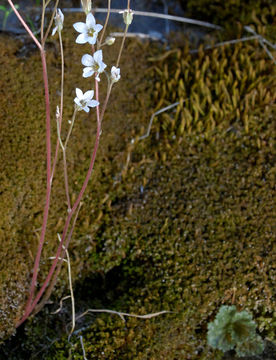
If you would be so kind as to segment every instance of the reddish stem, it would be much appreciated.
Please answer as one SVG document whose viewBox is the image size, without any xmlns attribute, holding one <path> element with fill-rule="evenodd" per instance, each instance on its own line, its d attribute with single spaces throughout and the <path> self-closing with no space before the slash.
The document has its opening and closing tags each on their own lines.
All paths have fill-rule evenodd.
<svg viewBox="0 0 276 360">
<path fill-rule="evenodd" d="M 37 279 L 39 268 L 40 259 L 43 246 L 45 239 L 46 230 L 48 218 L 50 204 L 51 188 L 51 141 L 50 118 L 50 108 L 49 91 L 48 84 L 47 67 L 45 53 L 43 49 L 41 52 L 41 56 L 43 71 L 43 77 L 45 93 L 46 120 L 46 141 L 47 163 L 47 182 L 46 199 L 43 216 L 42 230 L 41 231 L 38 249 L 36 255 L 31 285 L 30 292 L 26 307 L 25 314 L 28 313 L 31 307 L 31 302 L 33 297 Z"/>
<path fill-rule="evenodd" d="M 100 111 L 98 105 L 96 109 L 97 117 L 97 131 L 95 143 L 88 171 L 85 180 L 77 198 L 73 206 L 71 211 L 68 216 L 64 227 L 62 236 L 61 241 L 57 250 L 55 258 L 47 276 L 37 295 L 32 303 L 28 308 L 24 315 L 17 325 L 17 327 L 21 325 L 29 316 L 39 301 L 52 277 L 57 265 L 62 249 L 63 244 L 65 240 L 67 234 L 71 219 L 79 204 L 82 198 L 91 176 L 99 144 L 101 130 Z M 95 87 L 96 99 L 99 99 L 99 93 L 98 84 L 95 79 Z"/>
<path fill-rule="evenodd" d="M 47 182 L 46 199 L 43 216 L 43 221 L 39 244 L 34 266 L 29 298 L 28 299 L 26 307 L 25 314 L 28 313 L 31 307 L 31 302 L 33 297 L 38 273 L 41 254 L 45 238 L 49 209 L 50 205 L 51 185 L 51 143 L 50 120 L 50 108 L 49 93 L 48 82 L 47 69 L 46 58 L 44 48 L 39 42 L 36 38 L 15 7 L 12 1 L 8 0 L 9 3 L 18 18 L 32 39 L 40 50 L 43 70 L 43 76 L 45 95 L 46 119 L 46 141 L 47 163 Z"/>
<path fill-rule="evenodd" d="M 54 274 L 51 279 L 51 281 L 45 293 L 45 294 L 40 302 L 35 308 L 33 312 L 33 315 L 37 314 L 43 307 L 49 298 L 56 283 L 57 279 L 58 276 L 62 266 L 63 261 L 60 259 L 64 259 L 65 254 L 67 249 L 68 249 L 69 243 L 72 237 L 73 232 L 76 224 L 76 219 L 77 221 L 79 211 L 82 203 L 80 203 L 74 219 L 73 222 L 71 229 L 64 246 L 63 245 L 63 250 L 61 254 L 59 263 L 58 264 Z"/>
<path fill-rule="evenodd" d="M 15 7 L 12 1 L 10 0 L 8 0 L 9 3 L 19 20 L 22 24 L 30 36 L 36 44 L 40 50 L 40 51 L 44 51 L 43 50 L 42 46 L 36 38 L 33 33 L 24 20 L 21 16 L 20 14 Z"/>
</svg>

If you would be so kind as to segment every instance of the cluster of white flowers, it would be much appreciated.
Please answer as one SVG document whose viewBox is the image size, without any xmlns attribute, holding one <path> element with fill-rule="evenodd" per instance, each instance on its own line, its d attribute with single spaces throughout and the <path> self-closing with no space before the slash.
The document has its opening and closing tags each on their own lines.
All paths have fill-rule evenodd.
<svg viewBox="0 0 276 360">
<path fill-rule="evenodd" d="M 103 26 L 99 24 L 96 24 L 96 20 L 91 12 L 91 1 L 87 0 L 86 1 L 82 0 L 82 5 L 86 15 L 86 22 L 78 22 L 73 25 L 74 28 L 79 34 L 76 39 L 76 43 L 81 44 L 89 43 L 92 46 L 96 44 L 99 32 L 102 30 Z M 100 81 L 99 75 L 104 72 L 107 66 L 103 61 L 103 55 L 102 50 L 97 50 L 91 55 L 87 54 L 83 55 L 81 62 L 84 66 L 83 73 L 83 77 L 86 78 L 95 75 L 95 80 Z M 76 88 L 76 96 L 74 101 L 78 110 L 84 110 L 85 112 L 89 112 L 89 107 L 95 107 L 99 105 L 99 101 L 93 100 L 94 90 L 89 90 L 83 94 L 82 90 Z M 60 34 L 63 28 L 64 16 L 61 10 L 57 8 L 55 19 L 55 26 L 52 32 L 52 36 L 58 31 Z M 110 74 L 108 75 L 111 85 L 120 80 L 120 68 L 112 66 Z M 125 10 L 123 13 L 124 20 L 127 25 L 131 23 L 133 15 L 131 10 Z M 115 38 L 108 36 L 103 45 L 111 45 L 115 42 Z"/>
</svg>

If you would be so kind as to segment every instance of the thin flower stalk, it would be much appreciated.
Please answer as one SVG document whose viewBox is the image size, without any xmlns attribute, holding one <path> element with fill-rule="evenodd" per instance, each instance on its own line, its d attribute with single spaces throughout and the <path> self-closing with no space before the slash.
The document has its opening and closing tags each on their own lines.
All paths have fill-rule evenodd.
<svg viewBox="0 0 276 360">
<path fill-rule="evenodd" d="M 104 102 L 100 116 L 100 121 L 102 122 L 106 108 L 108 103 L 112 88 L 113 84 L 112 82 L 111 82 L 108 87 L 107 94 L 105 99 Z"/>
<path fill-rule="evenodd" d="M 113 84 L 119 80 L 120 78 L 120 69 L 113 66 L 111 70 L 111 76 L 108 76 L 108 85 L 107 94 L 105 99 L 104 102 L 100 116 L 101 121 L 102 121 L 104 116 L 111 92 Z"/>
<path fill-rule="evenodd" d="M 65 189 L 66 193 L 67 202 L 68 208 L 68 212 L 72 211 L 71 210 L 71 204 L 69 190 L 68 176 L 67 169 L 67 165 L 66 150 L 69 139 L 73 128 L 77 111 L 77 109 L 75 108 L 68 133 L 63 147 L 62 148 L 63 154 L 64 172 Z"/>
<path fill-rule="evenodd" d="M 72 118 L 72 120 L 70 122 L 70 127 L 64 144 L 64 149 L 66 150 L 68 143 L 69 139 L 71 135 L 75 120 L 77 112 L 78 111 L 76 107 L 74 110 L 74 112 Z"/>
<path fill-rule="evenodd" d="M 103 41 L 103 38 L 105 34 L 107 26 L 109 19 L 111 7 L 111 0 L 108 0 L 108 6 L 107 13 L 104 26 L 102 32 L 101 31 L 101 36 L 99 41 L 98 44 L 98 48 L 100 48 Z"/>
<path fill-rule="evenodd" d="M 117 57 L 116 67 L 118 67 L 120 62 L 121 56 L 125 41 L 126 37 L 126 33 L 127 35 L 129 25 L 126 25 L 125 27 L 124 34 L 122 39 L 121 46 L 119 52 L 118 59 Z"/>
<path fill-rule="evenodd" d="M 60 108 L 60 112 L 57 127 L 58 128 L 60 133 L 61 133 L 62 122 L 63 116 L 63 109 L 64 89 L 64 55 L 62 37 L 61 32 L 59 32 L 59 39 L 61 58 L 61 89 Z M 59 137 L 57 140 L 55 154 L 53 162 L 52 170 L 51 175 L 51 183 L 53 180 L 54 174 L 57 161 L 59 148 L 60 141 Z"/>
<path fill-rule="evenodd" d="M 54 19 L 56 12 L 59 2 L 59 0 L 56 0 L 56 2 L 52 12 L 51 18 L 47 29 L 44 37 L 42 43 L 43 44 L 45 43 L 47 38 L 48 38 L 50 30 L 52 27 L 52 25 L 54 21 Z M 48 5 L 50 1 L 48 1 L 46 5 L 46 6 Z"/>
<path fill-rule="evenodd" d="M 122 40 L 121 45 L 118 56 L 116 64 L 116 67 L 119 67 L 120 60 L 121 58 L 122 50 L 123 50 L 126 37 L 127 32 L 128 32 L 129 25 L 127 22 L 126 24 L 123 37 Z M 128 0 L 127 9 L 128 12 L 130 12 L 130 0 Z"/>
<path fill-rule="evenodd" d="M 67 249 L 65 247 L 66 258 L 67 256 L 68 273 L 69 285 L 71 298 L 72 314 L 72 325 L 71 330 L 69 335 L 69 339 L 70 337 L 74 331 L 75 327 L 75 302 L 73 289 L 71 273 L 71 267 L 69 253 Z"/>
<path fill-rule="evenodd" d="M 65 189 L 67 202 L 68 212 L 72 211 L 71 210 L 71 204 L 69 190 L 68 176 L 67 167 L 66 150 L 67 149 L 63 148 L 63 154 L 64 172 L 64 177 Z"/>
<path fill-rule="evenodd" d="M 41 27 L 40 31 L 41 35 L 41 44 L 43 44 L 44 33 L 44 29 L 45 13 L 46 8 L 45 1 L 46 0 L 43 0 L 42 7 L 41 22 Z"/>
</svg>

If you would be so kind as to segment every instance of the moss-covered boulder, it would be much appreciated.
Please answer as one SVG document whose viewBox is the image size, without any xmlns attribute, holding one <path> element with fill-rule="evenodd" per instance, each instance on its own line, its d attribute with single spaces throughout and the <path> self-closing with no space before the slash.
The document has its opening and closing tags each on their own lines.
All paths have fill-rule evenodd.
<svg viewBox="0 0 276 360">
<path fill-rule="evenodd" d="M 267 29 L 267 36 L 271 37 L 271 41 L 275 41 L 275 31 L 273 31 L 275 24 L 275 20 L 276 8 L 273 0 L 250 0 L 246 1 L 238 0 L 230 0 L 226 2 L 223 2 L 219 0 L 188 0 L 186 1 L 180 0 L 180 4 L 185 12 L 185 16 L 210 22 L 221 26 L 225 29 L 227 29 L 228 36 L 235 36 L 238 26 L 254 25 L 257 26 L 265 25 Z M 225 31 L 223 35 L 225 36 Z"/>
<path fill-rule="evenodd" d="M 171 312 L 151 319 L 126 318 L 126 323 L 116 315 L 98 314 L 83 317 L 77 321 L 75 333 L 68 342 L 68 334 L 70 327 L 70 304 L 65 304 L 57 315 L 50 314 L 58 307 L 57 299 L 68 293 L 66 267 L 52 299 L 57 301 L 53 306 L 47 305 L 42 313 L 29 321 L 21 331 L 26 333 L 19 350 L 27 357 L 33 354 L 46 359 L 82 359 L 85 353 L 88 359 L 218 359 L 223 355 L 207 347 L 207 323 L 213 320 L 221 304 L 235 304 L 239 310 L 248 309 L 253 315 L 262 336 L 275 342 L 275 236 L 273 229 L 275 214 L 275 161 L 274 134 L 275 66 L 258 43 L 244 43 L 191 54 L 188 48 L 178 48 L 164 54 L 136 42 L 128 44 L 126 81 L 121 84 L 120 98 L 114 97 L 105 121 L 102 146 L 94 174 L 72 243 L 69 248 L 75 285 L 77 316 L 90 308 L 105 308 L 140 315 L 167 310 Z M 73 140 L 70 166 L 73 176 L 73 188 L 77 190 L 83 178 L 95 126 L 83 118 L 83 122 L 78 124 Z M 55 233 L 60 231 L 54 215 L 66 210 L 62 184 L 57 185 L 50 224 L 50 234 L 44 256 L 45 263 L 40 277 L 48 270 L 47 257 L 51 256 L 57 244 Z M 150 136 L 140 141 L 138 136 L 144 133 L 139 124 L 146 126 L 151 112 L 180 100 L 177 107 L 155 118 Z M 21 263 L 27 264 L 21 281 L 27 284 L 26 276 L 32 265 L 27 252 L 36 243 L 33 239 L 25 243 L 26 249 L 19 251 Z M 68 39 L 67 51 L 71 53 L 67 65 L 70 70 L 79 65 L 80 54 L 72 51 Z M 74 87 L 78 84 L 80 74 L 68 73 L 72 88 L 67 95 L 66 101 L 69 105 L 68 116 Z M 53 81 L 59 72 L 53 50 L 50 54 Z M 42 210 L 34 218 L 31 212 L 29 227 L 38 226 Z M 15 360 L 19 356 L 7 346 L 2 352 Z M 27 229 L 24 222 L 19 228 L 18 233 Z M 12 311 L 6 310 L 13 324 Z M 21 237 L 15 236 L 17 248 Z"/>
</svg>

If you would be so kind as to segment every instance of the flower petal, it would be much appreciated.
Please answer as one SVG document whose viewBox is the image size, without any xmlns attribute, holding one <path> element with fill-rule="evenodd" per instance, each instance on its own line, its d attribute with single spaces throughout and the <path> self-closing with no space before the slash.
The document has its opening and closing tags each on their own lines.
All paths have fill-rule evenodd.
<svg viewBox="0 0 276 360">
<path fill-rule="evenodd" d="M 96 44 L 97 37 L 97 33 L 94 33 L 93 37 L 89 36 L 87 42 L 92 45 Z"/>
<path fill-rule="evenodd" d="M 96 23 L 95 19 L 92 13 L 89 13 L 86 18 L 86 24 L 88 28 L 94 28 L 94 27 Z"/>
<path fill-rule="evenodd" d="M 52 36 L 54 36 L 58 28 L 57 26 L 53 28 L 52 32 Z"/>
<path fill-rule="evenodd" d="M 83 71 L 83 77 L 86 78 L 92 76 L 94 74 L 94 70 L 91 69 L 93 68 L 86 67 L 88 68 L 84 68 Z"/>
<path fill-rule="evenodd" d="M 76 94 L 79 99 L 82 99 L 83 97 L 83 93 L 81 89 L 77 88 L 76 89 Z"/>
<path fill-rule="evenodd" d="M 95 107 L 99 105 L 99 102 L 95 100 L 91 100 L 87 102 L 87 105 L 90 107 Z"/>
<path fill-rule="evenodd" d="M 81 63 L 85 66 L 92 66 L 94 63 L 93 57 L 91 55 L 87 54 L 86 54 L 82 56 Z"/>
<path fill-rule="evenodd" d="M 93 56 L 95 61 L 98 63 L 102 62 L 103 55 L 102 54 L 102 50 L 97 50 L 94 54 Z"/>
<path fill-rule="evenodd" d="M 64 15 L 61 10 L 62 9 L 57 9 L 59 15 L 63 24 L 64 21 Z"/>
<path fill-rule="evenodd" d="M 88 90 L 90 91 L 85 92 L 83 98 L 84 100 L 89 101 L 93 98 L 94 94 L 94 91 L 92 90 Z"/>
<path fill-rule="evenodd" d="M 102 62 L 100 64 L 99 62 L 99 67 L 98 72 L 101 73 L 103 72 L 107 65 Z"/>
<path fill-rule="evenodd" d="M 74 100 L 74 101 L 80 108 L 82 106 L 79 99 L 76 97 Z"/>
<path fill-rule="evenodd" d="M 82 33 L 86 33 L 87 31 L 87 27 L 85 23 L 81 22 L 76 22 L 78 23 L 73 24 L 74 29 L 78 32 Z"/>
<path fill-rule="evenodd" d="M 76 40 L 76 43 L 81 44 L 83 44 L 87 42 L 88 40 L 88 35 L 83 33 L 79 35 Z"/>
<path fill-rule="evenodd" d="M 94 27 L 94 29 L 97 33 L 101 31 L 103 27 L 101 24 L 96 24 Z"/>
</svg>

